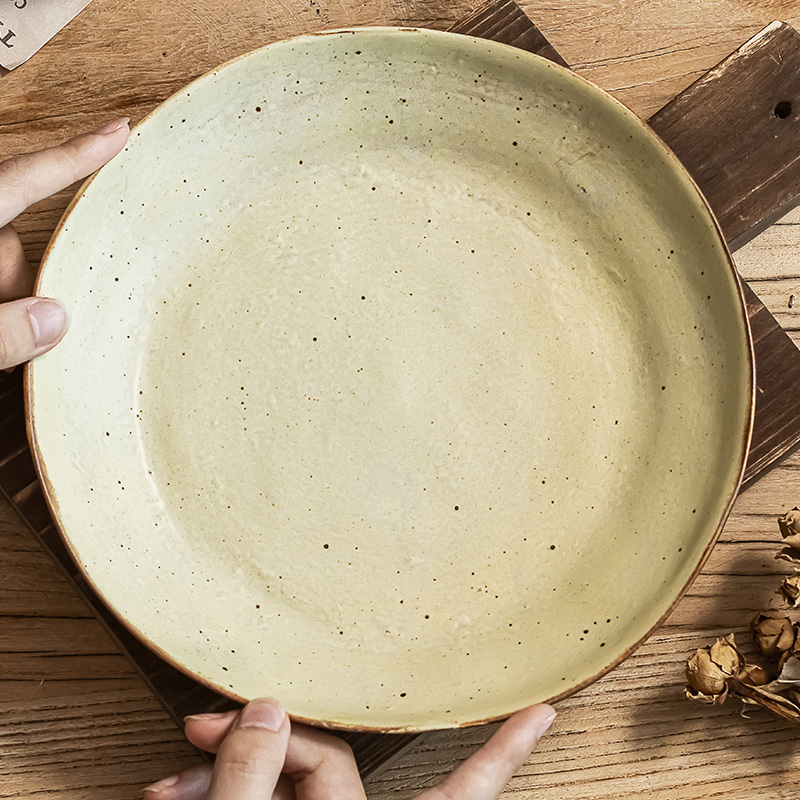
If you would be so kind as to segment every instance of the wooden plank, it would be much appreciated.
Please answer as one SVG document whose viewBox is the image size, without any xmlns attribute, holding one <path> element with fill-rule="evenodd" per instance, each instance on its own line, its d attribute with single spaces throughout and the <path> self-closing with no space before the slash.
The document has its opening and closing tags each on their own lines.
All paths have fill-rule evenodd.
<svg viewBox="0 0 800 800">
<path fill-rule="evenodd" d="M 662 137 L 690 171 L 712 207 L 732 249 L 738 248 L 796 205 L 800 198 L 800 35 L 789 24 L 774 21 L 686 89 L 649 119 L 649 124 Z"/>
<path fill-rule="evenodd" d="M 512 0 L 488 0 L 448 29 L 452 32 L 493 40 L 514 46 L 542 56 L 564 66 L 568 66 L 566 62 L 517 3 Z"/>
<path fill-rule="evenodd" d="M 748 285 L 744 283 L 745 292 L 756 358 L 756 409 L 753 434 L 744 481 L 750 482 L 796 444 L 800 438 L 800 393 L 797 388 L 800 377 L 800 351 Z"/>
<path fill-rule="evenodd" d="M 81 708 L 70 695 L 51 683 L 44 692 L 32 691 L 24 704 L 12 705 L 5 696 L 0 703 L 3 724 L 0 728 L 0 744 L 5 770 L 0 782 L 0 797 L 57 798 L 61 800 L 84 800 L 88 797 L 140 798 L 143 785 L 196 762 L 189 744 L 175 740 L 174 728 L 142 686 L 136 686 L 129 676 L 127 683 L 123 678 L 98 680 L 87 695 L 85 681 L 75 688 L 83 692 Z M 77 682 L 73 679 L 64 681 L 60 688 L 67 690 Z"/>
</svg>

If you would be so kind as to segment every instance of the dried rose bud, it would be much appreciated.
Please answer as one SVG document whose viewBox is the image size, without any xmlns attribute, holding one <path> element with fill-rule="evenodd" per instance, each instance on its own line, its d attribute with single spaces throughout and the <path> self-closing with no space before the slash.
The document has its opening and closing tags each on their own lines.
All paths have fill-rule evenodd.
<svg viewBox="0 0 800 800">
<path fill-rule="evenodd" d="M 723 702 L 727 694 L 726 676 L 711 659 L 706 649 L 698 649 L 695 654 L 688 660 L 685 671 L 687 681 L 686 694 L 689 698 L 710 704 Z"/>
<path fill-rule="evenodd" d="M 738 675 L 738 679 L 743 682 L 753 686 L 761 686 L 766 684 L 769 680 L 767 673 L 760 665 L 747 665 Z"/>
<path fill-rule="evenodd" d="M 778 525 L 785 544 L 792 547 L 800 548 L 800 508 L 795 507 L 790 511 L 778 518 Z"/>
<path fill-rule="evenodd" d="M 751 630 L 754 641 L 764 655 L 769 656 L 779 655 L 793 647 L 795 636 L 795 632 L 790 620 L 779 611 L 770 609 L 756 615 L 751 622 Z"/>
<path fill-rule="evenodd" d="M 782 671 L 788 659 L 793 658 L 800 660 L 800 626 L 796 623 L 793 627 L 795 638 L 791 647 L 781 655 L 778 664 L 778 670 Z"/>
<path fill-rule="evenodd" d="M 724 638 L 717 640 L 714 645 L 700 649 L 688 661 L 686 667 L 686 677 L 689 685 L 700 697 L 694 696 L 693 699 L 700 699 L 706 702 L 722 702 L 727 691 L 726 680 L 737 675 L 744 664 L 744 660 L 735 646 L 732 634 Z"/>
<path fill-rule="evenodd" d="M 738 675 L 741 669 L 744 665 L 744 660 L 738 649 L 735 645 L 733 633 L 716 641 L 710 648 L 710 657 L 728 677 Z"/>
<path fill-rule="evenodd" d="M 786 577 L 783 581 L 778 591 L 783 597 L 788 604 L 795 608 L 800 607 L 800 575 L 795 575 L 790 577 Z"/>
</svg>

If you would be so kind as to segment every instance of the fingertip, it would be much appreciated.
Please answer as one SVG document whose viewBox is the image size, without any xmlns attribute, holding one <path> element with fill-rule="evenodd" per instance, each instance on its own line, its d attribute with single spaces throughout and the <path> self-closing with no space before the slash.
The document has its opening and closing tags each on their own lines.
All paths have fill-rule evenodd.
<svg viewBox="0 0 800 800">
<path fill-rule="evenodd" d="M 189 724 L 210 725 L 216 726 L 222 723 L 233 719 L 240 713 L 239 710 L 231 710 L 226 712 L 215 712 L 194 714 L 185 716 L 183 719 L 185 725 Z"/>
<path fill-rule="evenodd" d="M 124 148 L 130 135 L 129 118 L 125 117 L 102 126 L 94 132 L 81 134 L 63 145 L 72 155 L 75 162 L 78 166 L 77 172 L 83 177 L 102 167 Z"/>
<path fill-rule="evenodd" d="M 513 720 L 518 721 L 528 734 L 531 742 L 531 749 L 541 737 L 545 735 L 552 725 L 557 715 L 555 708 L 546 704 L 538 704 L 524 709 L 514 714 L 509 720 Z"/>
<path fill-rule="evenodd" d="M 130 117 L 124 117 L 119 119 L 106 123 L 95 131 L 95 135 L 99 135 L 103 136 L 119 132 L 125 129 L 129 134 L 129 129 Z"/>
<path fill-rule="evenodd" d="M 33 331 L 37 354 L 51 348 L 61 340 L 68 330 L 69 324 L 69 317 L 65 306 L 58 300 L 51 298 L 36 298 L 28 305 L 27 310 Z"/>
<path fill-rule="evenodd" d="M 521 753 L 524 751 L 528 753 L 533 750 L 540 738 L 545 735 L 552 725 L 556 717 L 556 711 L 552 706 L 545 704 L 537 704 L 522 709 L 514 713 L 501 725 L 492 738 L 509 743 L 514 743 L 513 747 Z"/>
<path fill-rule="evenodd" d="M 276 733 L 289 723 L 285 708 L 280 702 L 273 698 L 256 698 L 248 703 L 242 710 L 236 722 L 236 727 L 240 728 L 255 727 L 265 728 Z"/>
<path fill-rule="evenodd" d="M 68 327 L 68 319 L 65 307 L 59 301 L 49 298 L 29 297 L 0 304 L 0 329 L 4 333 L 0 338 L 0 368 L 12 367 L 28 361 L 48 351 L 62 339 Z"/>
<path fill-rule="evenodd" d="M 557 716 L 557 711 L 551 706 L 543 703 L 540 708 L 539 719 L 537 725 L 537 739 L 547 733 Z"/>
<path fill-rule="evenodd" d="M 130 117 L 125 117 L 105 125 L 90 135 L 94 140 L 99 151 L 105 154 L 105 159 L 104 163 L 122 150 L 125 146 L 130 135 Z"/>
<path fill-rule="evenodd" d="M 521 709 L 510 716 L 494 733 L 485 745 L 460 766 L 437 787 L 420 795 L 418 800 L 431 800 L 442 797 L 457 797 L 463 800 L 482 800 L 496 797 L 506 783 L 528 758 L 541 737 L 546 733 L 556 716 L 555 708 L 545 704 L 538 704 Z"/>
<path fill-rule="evenodd" d="M 112 157 L 122 150 L 126 145 L 130 135 L 130 117 L 125 117 L 103 126 L 99 130 L 95 132 L 95 137 L 100 140 L 104 149 L 106 148 L 112 152 Z"/>
<path fill-rule="evenodd" d="M 271 797 L 283 767 L 285 760 L 290 731 L 289 719 L 285 709 L 278 701 L 270 698 L 258 698 L 248 703 L 242 710 L 218 751 L 213 778 L 207 800 L 227 800 L 234 797 L 238 800 L 253 800 Z"/>
<path fill-rule="evenodd" d="M 239 710 L 233 710 L 226 712 L 191 715 L 184 718 L 184 731 L 187 738 L 193 745 L 205 751 L 216 752 L 238 718 Z"/>
<path fill-rule="evenodd" d="M 169 790 L 176 786 L 180 781 L 180 775 L 174 775 L 157 782 L 143 789 L 142 792 L 143 800 L 160 800 L 167 797 Z"/>
<path fill-rule="evenodd" d="M 145 787 L 142 791 L 143 800 L 198 800 L 205 797 L 211 782 L 212 764 L 198 764 L 183 771 Z"/>
</svg>

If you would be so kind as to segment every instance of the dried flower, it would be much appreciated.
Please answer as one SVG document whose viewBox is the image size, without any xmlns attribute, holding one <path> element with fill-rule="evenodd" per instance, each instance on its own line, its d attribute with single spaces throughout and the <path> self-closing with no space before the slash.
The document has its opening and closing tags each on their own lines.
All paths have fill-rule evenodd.
<svg viewBox="0 0 800 800">
<path fill-rule="evenodd" d="M 795 723 L 800 724 L 800 669 L 800 660 L 791 656 L 786 662 L 777 678 L 765 685 L 754 687 L 738 684 L 736 688 L 742 695 L 743 702 L 760 706 L 778 715 Z"/>
<path fill-rule="evenodd" d="M 800 659 L 790 656 L 786 661 L 777 678 L 771 682 L 761 687 L 765 692 L 769 692 L 775 694 L 781 694 L 789 690 L 800 688 Z"/>
<path fill-rule="evenodd" d="M 785 544 L 792 547 L 800 548 L 800 508 L 796 507 L 778 518 L 778 525 Z"/>
<path fill-rule="evenodd" d="M 764 687 L 752 687 L 740 684 L 737 689 L 742 695 L 741 700 L 746 704 L 759 706 L 775 714 L 796 724 L 800 724 L 800 707 L 795 700 L 783 695 L 766 691 Z"/>
<path fill-rule="evenodd" d="M 778 560 L 784 560 L 794 564 L 800 565 L 800 549 L 792 547 L 784 547 L 776 554 L 775 559 Z"/>
<path fill-rule="evenodd" d="M 732 633 L 708 647 L 700 649 L 688 660 L 685 670 L 688 686 L 686 693 L 692 699 L 707 703 L 723 703 L 727 694 L 727 680 L 737 676 L 744 665 L 744 660 L 735 645 Z"/>
<path fill-rule="evenodd" d="M 800 574 L 784 578 L 784 579 L 778 591 L 783 597 L 786 602 L 795 608 L 800 607 Z"/>
<path fill-rule="evenodd" d="M 776 559 L 785 560 L 796 564 L 800 564 L 800 510 L 796 507 L 778 518 L 778 524 L 783 540 L 784 546 L 776 556 Z"/>
<path fill-rule="evenodd" d="M 710 656 L 714 663 L 728 676 L 734 676 L 738 675 L 745 662 L 743 657 L 736 646 L 733 633 L 716 641 L 710 648 Z"/>
<path fill-rule="evenodd" d="M 761 666 L 753 664 L 754 665 L 748 665 L 742 670 L 738 676 L 739 680 L 752 686 L 764 686 L 769 680 L 767 673 Z"/>
<path fill-rule="evenodd" d="M 757 614 L 751 621 L 751 630 L 754 642 L 764 655 L 773 659 L 772 666 L 777 662 L 777 677 L 774 669 L 770 674 L 759 664 L 748 664 L 734 642 L 733 634 L 717 640 L 714 645 L 697 650 L 685 667 L 688 685 L 684 691 L 690 699 L 710 704 L 721 704 L 730 693 L 738 696 L 745 704 L 759 706 L 776 715 L 800 725 L 800 622 L 794 624 L 786 614 L 776 609 L 768 609 Z M 777 519 L 784 545 L 776 557 L 800 566 L 800 508 L 796 507 Z M 800 609 L 800 568 L 796 568 L 794 575 L 785 577 L 777 591 L 792 609 Z"/>
<path fill-rule="evenodd" d="M 770 609 L 756 615 L 751 622 L 751 629 L 754 641 L 764 655 L 769 656 L 777 656 L 787 651 L 793 646 L 795 638 L 795 631 L 790 620 L 779 611 Z"/>
<path fill-rule="evenodd" d="M 792 657 L 800 659 L 800 631 L 799 627 L 796 623 L 793 627 L 795 638 L 792 646 L 781 655 L 778 664 L 778 670 L 782 671 L 787 661 Z"/>
</svg>

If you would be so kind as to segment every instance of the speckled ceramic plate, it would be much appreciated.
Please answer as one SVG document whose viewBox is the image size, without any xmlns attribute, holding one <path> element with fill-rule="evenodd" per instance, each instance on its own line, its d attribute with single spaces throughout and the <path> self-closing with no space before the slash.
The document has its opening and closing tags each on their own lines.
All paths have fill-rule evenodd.
<svg viewBox="0 0 800 800">
<path fill-rule="evenodd" d="M 751 422 L 752 361 L 743 302 L 728 254 L 704 201 L 677 161 L 634 115 L 595 87 L 554 64 L 504 45 L 437 32 L 371 29 L 305 37 L 269 46 L 225 65 L 171 98 L 137 128 L 126 150 L 85 186 L 58 229 L 40 276 L 37 292 L 66 301 L 73 325 L 64 342 L 29 368 L 27 384 L 32 439 L 49 500 L 67 544 L 94 587 L 129 627 L 180 668 L 231 697 L 280 696 L 295 717 L 353 729 L 412 730 L 470 724 L 576 690 L 619 662 L 661 621 L 699 569 L 731 505 L 742 471 Z"/>
</svg>

